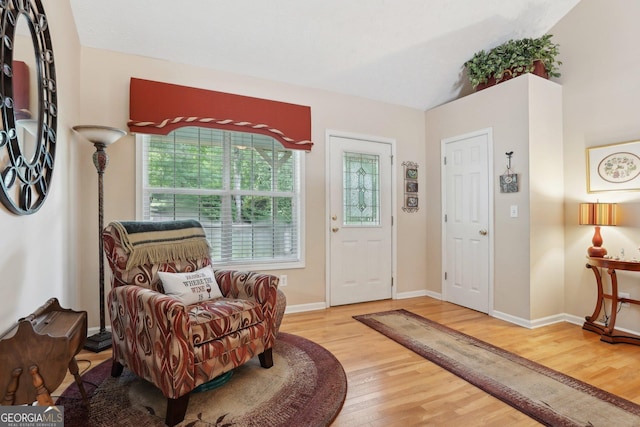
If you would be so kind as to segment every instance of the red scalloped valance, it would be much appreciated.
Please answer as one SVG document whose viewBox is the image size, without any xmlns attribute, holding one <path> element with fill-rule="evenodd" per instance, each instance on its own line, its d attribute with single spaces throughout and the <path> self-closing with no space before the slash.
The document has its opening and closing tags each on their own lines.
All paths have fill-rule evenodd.
<svg viewBox="0 0 640 427">
<path fill-rule="evenodd" d="M 130 118 L 128 125 L 131 132 L 165 135 L 177 128 L 188 126 L 197 126 L 255 133 L 271 136 L 290 149 L 311 150 L 313 144 L 311 140 L 311 118 L 310 107 L 276 101 L 238 95 L 141 79 L 131 77 L 130 86 Z"/>
</svg>

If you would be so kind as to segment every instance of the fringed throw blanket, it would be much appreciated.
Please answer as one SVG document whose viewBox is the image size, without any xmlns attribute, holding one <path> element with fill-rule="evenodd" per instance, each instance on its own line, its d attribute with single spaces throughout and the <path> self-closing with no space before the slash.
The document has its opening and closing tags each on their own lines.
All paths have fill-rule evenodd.
<svg viewBox="0 0 640 427">
<path fill-rule="evenodd" d="M 127 251 L 129 255 L 127 263 L 127 269 L 146 264 L 155 264 L 169 262 L 181 259 L 193 259 L 206 258 L 210 256 L 210 248 L 204 231 L 200 223 L 194 220 L 154 222 L 150 221 L 112 222 L 113 226 L 118 230 L 122 240 L 122 245 Z"/>
</svg>

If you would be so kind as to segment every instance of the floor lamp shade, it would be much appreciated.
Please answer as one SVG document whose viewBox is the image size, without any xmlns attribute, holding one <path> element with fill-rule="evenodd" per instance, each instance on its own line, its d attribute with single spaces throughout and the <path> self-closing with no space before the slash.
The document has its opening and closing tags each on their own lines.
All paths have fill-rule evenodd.
<svg viewBox="0 0 640 427">
<path fill-rule="evenodd" d="M 93 144 L 100 143 L 107 146 L 115 142 L 126 134 L 126 131 L 119 129 L 106 126 L 94 125 L 78 125 L 73 127 L 73 129 L 80 134 L 87 140 Z"/>
<path fill-rule="evenodd" d="M 99 268 L 99 298 L 100 320 L 100 329 L 98 333 L 88 337 L 84 348 L 95 352 L 99 352 L 112 346 L 111 333 L 106 330 L 106 326 L 104 300 L 105 293 L 104 286 L 104 274 L 103 241 L 102 235 L 103 225 L 103 178 L 104 172 L 108 164 L 109 158 L 105 150 L 106 147 L 115 142 L 125 135 L 126 131 L 111 127 L 95 125 L 79 125 L 72 128 L 77 132 L 86 140 L 93 144 L 96 150 L 93 155 L 93 162 L 98 174 L 98 246 Z"/>
<path fill-rule="evenodd" d="M 607 254 L 607 250 L 602 246 L 603 240 L 600 231 L 600 226 L 613 226 L 617 225 L 617 205 L 614 203 L 580 203 L 579 220 L 579 225 L 591 225 L 595 226 L 595 232 L 592 241 L 593 246 L 588 249 L 588 255 L 591 257 L 602 257 Z"/>
</svg>

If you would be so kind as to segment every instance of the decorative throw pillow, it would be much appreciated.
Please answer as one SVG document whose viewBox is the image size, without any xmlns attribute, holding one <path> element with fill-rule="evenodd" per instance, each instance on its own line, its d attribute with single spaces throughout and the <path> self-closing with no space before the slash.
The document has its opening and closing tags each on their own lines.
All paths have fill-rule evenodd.
<svg viewBox="0 0 640 427">
<path fill-rule="evenodd" d="M 207 266 L 194 272 L 177 273 L 163 272 L 157 272 L 162 282 L 166 295 L 169 295 L 181 301 L 186 305 L 192 304 L 211 299 L 222 297 L 220 290 L 215 278 L 212 266 Z"/>
</svg>

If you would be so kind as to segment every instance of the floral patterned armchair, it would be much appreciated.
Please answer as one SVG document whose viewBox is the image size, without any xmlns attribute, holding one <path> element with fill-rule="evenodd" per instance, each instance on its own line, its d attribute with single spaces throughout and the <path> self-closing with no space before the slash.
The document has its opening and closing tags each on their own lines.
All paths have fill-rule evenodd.
<svg viewBox="0 0 640 427">
<path fill-rule="evenodd" d="M 187 305 L 165 293 L 157 272 L 193 272 L 211 264 L 208 246 L 201 226 L 197 221 L 147 222 L 128 222 L 112 222 L 103 231 L 104 250 L 113 274 L 111 280 L 112 288 L 108 295 L 108 308 L 112 327 L 113 355 L 112 376 L 120 376 L 124 367 L 158 387 L 168 399 L 166 422 L 170 427 L 182 421 L 186 412 L 190 391 L 259 355 L 261 367 L 268 368 L 273 365 L 272 349 L 286 304 L 284 294 L 277 289 L 278 278 L 272 275 L 228 270 L 213 271 L 223 297 Z M 185 252 L 178 250 L 182 237 L 200 246 L 200 253 L 192 252 L 185 257 Z M 141 259 L 137 251 L 143 246 L 150 250 Z M 164 245 L 164 250 L 154 250 Z M 138 258 L 136 262 L 131 262 L 134 256 Z"/>
</svg>

